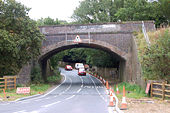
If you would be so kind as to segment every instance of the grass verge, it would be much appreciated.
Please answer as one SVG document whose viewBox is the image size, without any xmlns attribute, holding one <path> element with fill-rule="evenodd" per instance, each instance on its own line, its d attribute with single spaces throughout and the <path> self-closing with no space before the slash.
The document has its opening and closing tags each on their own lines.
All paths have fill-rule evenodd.
<svg viewBox="0 0 170 113">
<path fill-rule="evenodd" d="M 7 97 L 9 98 L 4 98 L 4 94 L 2 90 L 0 92 L 0 102 L 1 100 L 6 101 L 13 101 L 20 98 L 34 95 L 38 94 L 42 94 L 44 93 L 51 87 L 55 84 L 59 83 L 60 82 L 62 78 L 61 75 L 58 74 L 58 75 L 49 76 L 47 79 L 48 79 L 48 83 L 38 83 L 40 84 L 35 83 L 37 84 L 33 83 L 28 86 L 28 88 L 29 86 L 31 90 L 30 94 L 18 94 L 16 93 L 16 89 L 13 89 L 9 90 L 9 89 L 5 91 L 6 93 L 6 97 Z M 25 86 L 19 85 L 16 86 L 19 87 L 23 87 Z"/>
<path fill-rule="evenodd" d="M 118 86 L 120 94 L 116 96 L 119 98 L 122 98 L 123 94 L 123 86 L 125 86 L 126 93 L 126 97 L 128 98 L 132 98 L 139 99 L 143 97 L 147 97 L 147 93 L 146 95 L 144 89 L 142 89 L 139 85 L 127 83 L 128 82 L 123 82 L 119 84 L 118 85 Z M 116 91 L 116 85 L 114 85 L 114 91 Z"/>
<path fill-rule="evenodd" d="M 19 98 L 26 97 L 26 96 L 30 96 L 38 94 L 43 93 L 48 90 L 51 86 L 50 84 L 31 84 L 30 87 L 31 91 L 30 94 L 18 94 L 16 93 L 16 89 L 13 89 L 9 90 L 9 89 L 4 92 L 6 92 L 6 96 L 9 97 L 5 99 L 4 96 L 4 95 L 3 91 L 0 91 L 0 99 L 4 101 L 13 101 Z"/>
</svg>

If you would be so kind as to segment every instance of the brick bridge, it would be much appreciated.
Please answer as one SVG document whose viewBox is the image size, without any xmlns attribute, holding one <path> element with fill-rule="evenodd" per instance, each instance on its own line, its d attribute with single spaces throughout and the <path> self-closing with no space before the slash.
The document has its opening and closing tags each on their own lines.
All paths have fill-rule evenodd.
<svg viewBox="0 0 170 113">
<path fill-rule="evenodd" d="M 48 59 L 52 56 L 61 51 L 72 48 L 76 48 L 80 47 L 91 48 L 99 49 L 107 52 L 111 54 L 115 60 L 117 63 L 118 61 L 119 78 L 123 81 L 131 81 L 140 83 L 141 79 L 140 70 L 138 66 L 138 60 L 136 52 L 136 46 L 134 38 L 135 31 L 136 32 L 142 31 L 142 23 L 141 21 L 137 21 L 135 22 L 111 23 L 93 24 L 73 25 L 69 25 L 47 26 L 42 26 L 41 25 L 40 30 L 45 36 L 46 40 L 43 41 L 42 52 L 40 58 L 39 56 L 39 61 L 42 67 L 43 75 L 44 78 L 46 78 L 47 62 Z M 144 24 L 147 31 L 150 31 L 155 30 L 155 26 L 153 21 L 145 21 Z M 77 35 L 80 36 L 81 42 L 79 43 L 73 41 Z"/>
</svg>

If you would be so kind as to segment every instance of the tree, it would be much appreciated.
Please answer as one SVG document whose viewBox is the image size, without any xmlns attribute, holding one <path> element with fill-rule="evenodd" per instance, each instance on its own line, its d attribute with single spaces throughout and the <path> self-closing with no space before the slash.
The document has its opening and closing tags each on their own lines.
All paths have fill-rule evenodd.
<svg viewBox="0 0 170 113">
<path fill-rule="evenodd" d="M 38 26 L 49 25 L 56 25 L 63 24 L 67 24 L 67 21 L 58 20 L 56 17 L 56 20 L 53 19 L 49 17 L 45 18 L 42 18 L 37 20 L 37 24 Z"/>
<path fill-rule="evenodd" d="M 117 20 L 114 19 L 116 19 L 114 15 L 119 8 L 123 7 L 123 0 L 113 0 L 115 1 L 111 0 L 87 0 L 80 2 L 80 6 L 74 10 L 74 15 L 73 13 L 72 18 L 76 21 L 80 23 L 91 23 L 108 22 L 112 22 Z"/>
<path fill-rule="evenodd" d="M 30 59 L 35 58 L 39 55 L 40 51 L 41 43 L 43 39 L 43 35 L 40 32 L 37 26 L 35 21 L 29 18 L 28 13 L 30 9 L 19 3 L 14 0 L 1 0 L 0 3 L 0 54 L 0 71 L 1 69 L 0 74 L 2 75 L 13 74 L 17 74 L 23 65 L 27 63 Z"/>
<path fill-rule="evenodd" d="M 51 58 L 50 57 L 50 61 L 51 63 L 53 68 L 54 68 L 58 65 L 58 61 L 61 61 L 73 63 L 81 62 L 82 63 L 91 65 L 101 67 L 114 67 L 118 66 L 118 61 L 111 55 L 106 52 L 105 52 L 101 50 L 85 48 L 72 48 L 74 49 L 69 49 L 61 52 L 57 54 Z"/>
<path fill-rule="evenodd" d="M 169 23 L 170 21 L 170 0 L 159 0 L 160 4 L 160 8 L 162 12 L 164 17 L 166 18 Z"/>
<path fill-rule="evenodd" d="M 74 10 L 74 15 L 73 13 L 72 18 L 78 23 L 95 23 L 108 22 L 127 21 L 133 21 L 150 20 L 154 20 L 156 24 L 156 27 L 159 27 L 160 24 L 169 22 L 170 20 L 170 12 L 169 14 L 170 8 L 169 10 L 170 6 L 169 4 L 170 0 L 159 0 L 159 2 L 149 2 L 146 0 L 85 0 L 81 2 L 80 1 L 80 6 Z"/>
</svg>

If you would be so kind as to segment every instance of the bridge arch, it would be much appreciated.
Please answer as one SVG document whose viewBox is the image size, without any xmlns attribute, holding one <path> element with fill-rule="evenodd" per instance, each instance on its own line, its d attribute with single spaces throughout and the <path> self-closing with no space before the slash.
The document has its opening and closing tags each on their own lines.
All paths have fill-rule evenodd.
<svg viewBox="0 0 170 113">
<path fill-rule="evenodd" d="M 41 65 L 42 71 L 42 75 L 45 81 L 46 79 L 47 62 L 48 59 L 59 52 L 69 49 L 74 48 L 88 48 L 99 49 L 104 51 L 110 54 L 119 61 L 119 66 L 120 70 L 119 68 L 121 79 L 124 76 L 125 72 L 126 68 L 125 70 L 127 58 L 127 55 L 128 57 L 127 53 L 126 53 L 115 46 L 110 44 L 109 43 L 97 40 L 90 40 L 90 43 L 89 41 L 80 43 L 69 42 L 63 41 L 57 43 L 44 47 L 42 47 L 42 52 L 40 57 L 39 58 L 39 62 Z"/>
</svg>

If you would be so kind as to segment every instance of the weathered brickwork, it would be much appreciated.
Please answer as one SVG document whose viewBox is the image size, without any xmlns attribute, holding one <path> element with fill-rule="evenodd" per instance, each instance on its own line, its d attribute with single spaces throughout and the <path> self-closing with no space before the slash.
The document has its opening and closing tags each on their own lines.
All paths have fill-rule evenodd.
<svg viewBox="0 0 170 113">
<path fill-rule="evenodd" d="M 142 23 L 140 20 L 139 22 L 135 22 L 115 23 L 94 24 L 76 25 L 69 25 L 49 26 L 43 26 L 39 27 L 41 32 L 45 35 L 46 40 L 43 41 L 42 50 L 41 57 L 40 55 L 39 62 L 42 64 L 46 64 L 48 57 L 49 58 L 53 55 L 60 51 L 62 51 L 66 49 L 80 47 L 84 47 L 95 48 L 107 51 L 108 52 L 113 53 L 119 57 L 120 57 L 120 70 L 124 70 L 120 72 L 122 77 L 122 80 L 129 81 L 133 81 L 136 75 L 133 67 L 134 63 L 137 63 L 132 61 L 137 59 L 133 56 L 138 57 L 132 54 L 136 51 L 133 47 L 134 42 L 133 37 L 134 32 L 138 32 L 142 30 Z M 153 21 L 145 21 L 144 24 L 147 31 L 151 31 L 155 30 L 155 26 Z M 80 43 L 74 43 L 73 41 L 78 34 L 82 40 L 82 42 Z M 46 66 L 41 66 L 45 68 L 46 70 Z"/>
</svg>

